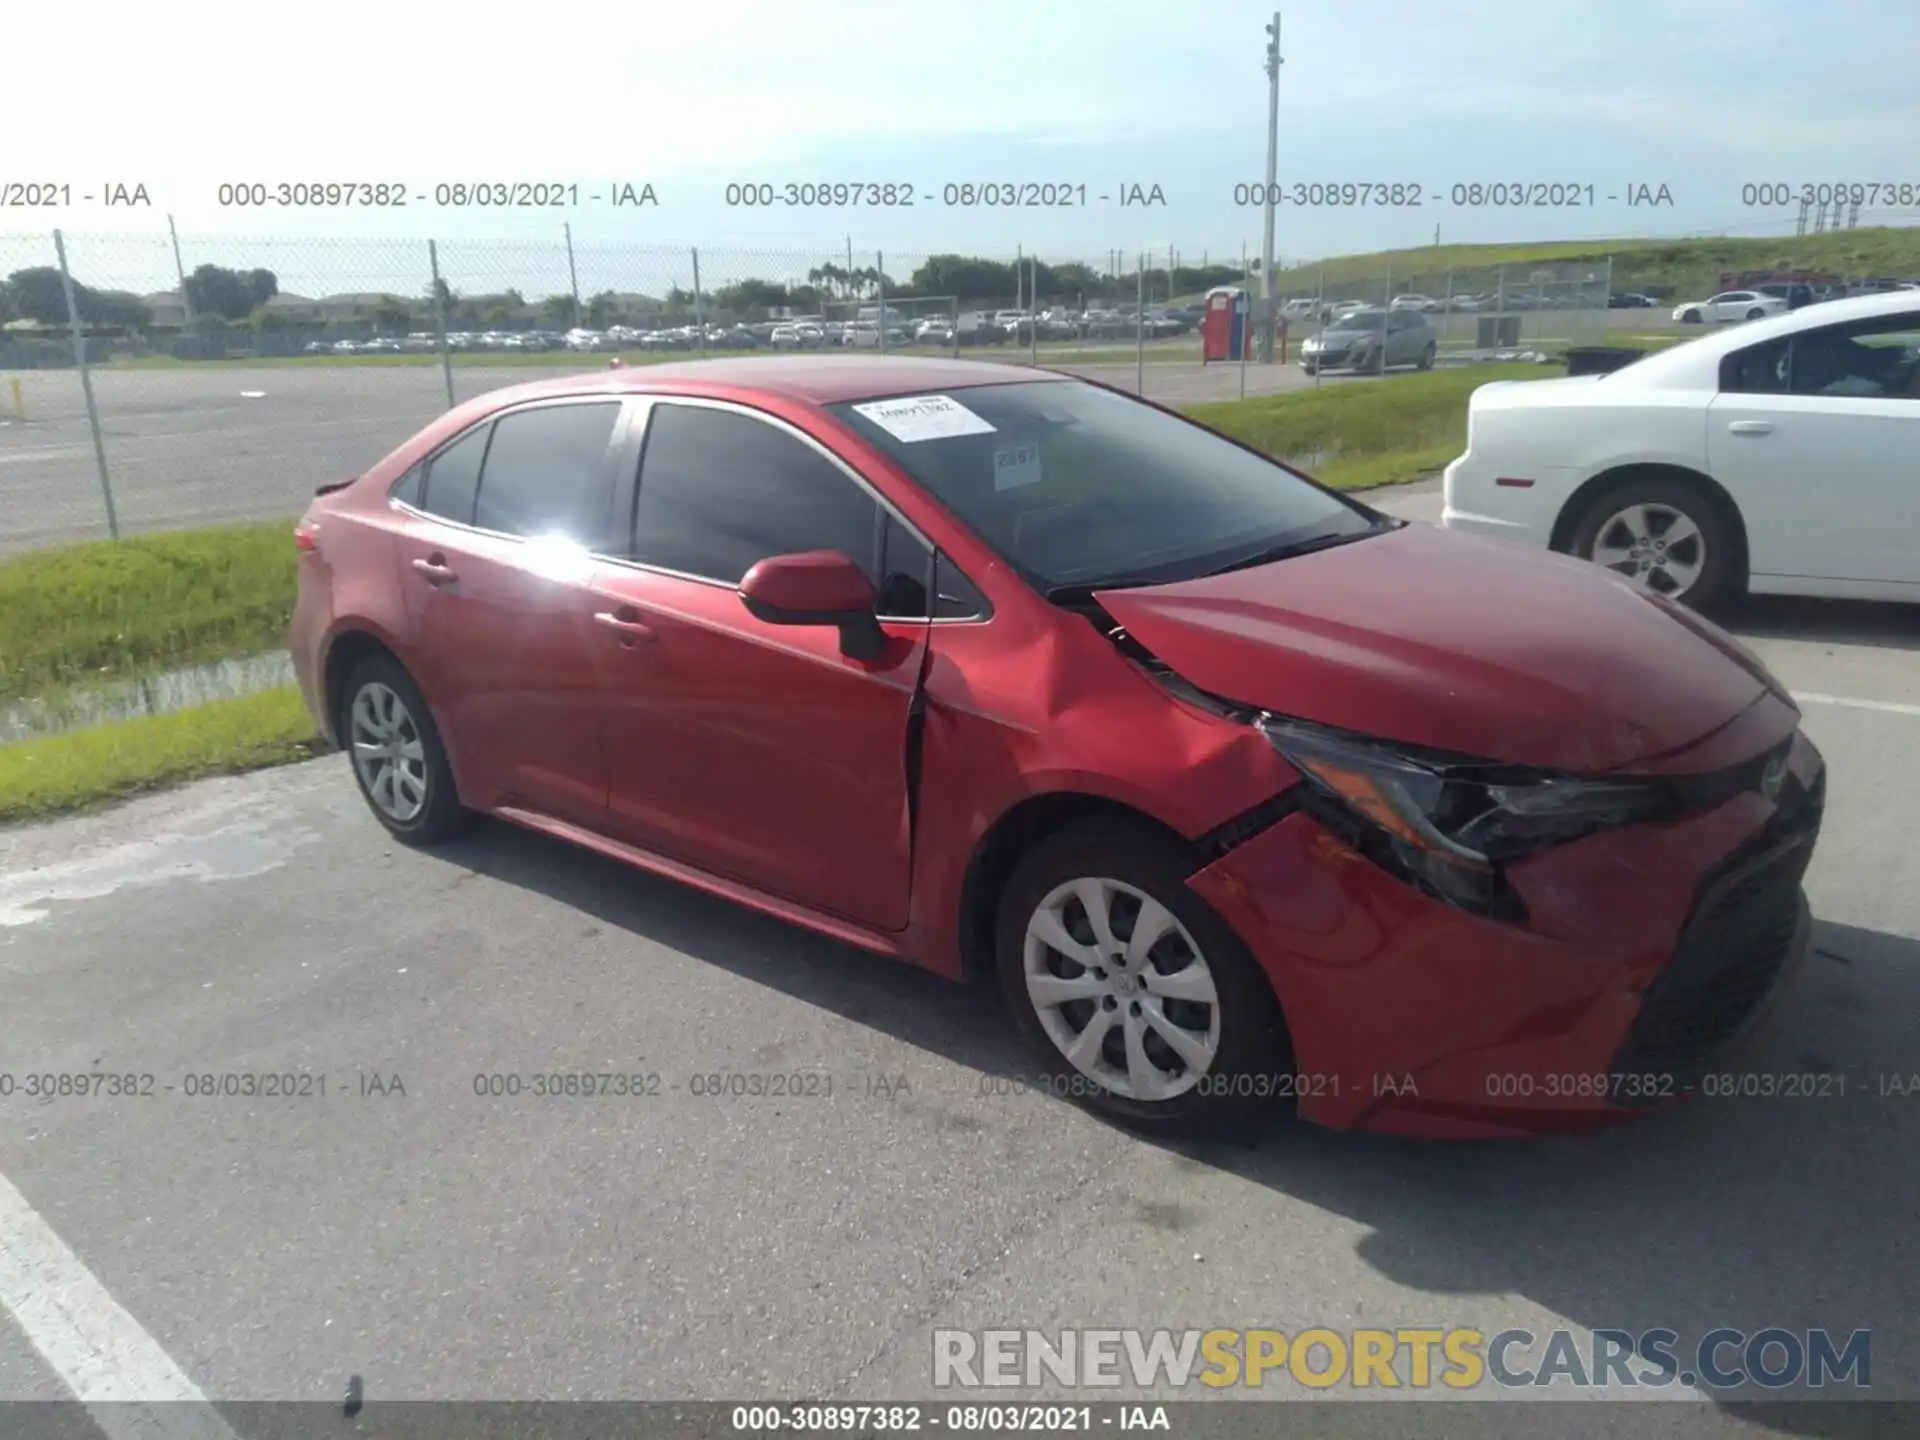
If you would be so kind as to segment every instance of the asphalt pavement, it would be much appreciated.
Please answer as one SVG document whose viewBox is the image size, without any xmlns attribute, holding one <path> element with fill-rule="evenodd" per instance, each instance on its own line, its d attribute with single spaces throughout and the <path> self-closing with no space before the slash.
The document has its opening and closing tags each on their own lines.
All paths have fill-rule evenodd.
<svg viewBox="0 0 1920 1440">
<path fill-rule="evenodd" d="M 117 522 L 128 533 L 298 515 L 319 485 L 360 473 L 447 408 L 447 384 L 439 365 L 338 363 L 103 368 L 90 372 Z M 21 384 L 21 411 L 15 412 L 10 388 L 0 387 L 0 555 L 108 535 L 105 499 L 80 375 L 74 370 L 31 370 L 0 377 Z M 1181 405 L 1239 398 L 1243 390 L 1240 365 L 1150 359 L 1144 367 L 1144 394 L 1162 404 Z M 453 396 L 463 402 L 491 389 L 566 374 L 566 366 L 461 364 L 455 359 Z M 1113 358 L 1059 367 L 1133 391 L 1141 376 L 1132 345 L 1114 343 L 1073 346 L 1082 358 L 1109 351 Z M 1526 336 L 1601 338 L 1601 312 L 1544 312 L 1523 317 Z M 1246 395 L 1283 393 L 1316 383 L 1294 364 L 1245 366 Z M 1604 312 L 1607 333 L 1670 333 L 1665 311 Z M 1467 341 L 1478 320 L 1473 313 L 1431 316 L 1444 342 Z M 603 356 L 581 356 L 582 371 L 599 370 Z M 997 349 L 986 358 L 1018 361 L 1017 349 Z M 1320 383 L 1351 383 L 1357 377 L 1328 375 Z"/>
<path fill-rule="evenodd" d="M 446 380 L 438 365 L 316 365 L 101 368 L 91 375 L 118 524 L 124 533 L 297 516 L 320 485 L 358 474 L 447 409 Z M 11 393 L 0 389 L 0 556 L 53 544 L 107 536 L 106 507 L 80 378 L 75 371 L 28 371 L 21 376 L 24 421 L 11 415 Z M 1241 366 L 1152 360 L 1144 366 L 1144 394 L 1160 403 L 1179 405 L 1239 397 Z M 566 366 L 454 366 L 454 395 L 462 403 L 491 389 L 568 374 Z M 1294 365 L 1246 366 L 1246 394 L 1281 393 L 1313 382 Z M 1140 366 L 1117 346 L 1113 362 L 1061 367 L 1134 391 Z M 604 357 L 582 356 L 581 371 L 603 369 Z"/>
<path fill-rule="evenodd" d="M 1817 953 L 1747 1071 L 1828 1078 L 1813 1095 L 1707 1100 L 1600 1137 L 1451 1146 L 1319 1132 L 1276 1119 L 1223 1144 L 1151 1144 L 1024 1085 L 1031 1072 L 991 994 L 957 987 L 502 824 L 429 855 L 391 845 L 366 813 L 341 758 L 199 784 L 94 815 L 0 832 L 0 1072 L 154 1076 L 152 1095 L 0 1101 L 0 1399 L 56 1396 L 75 1384 L 187 1385 L 216 1400 L 337 1399 L 353 1374 L 371 1399 L 930 1398 L 932 1330 L 1085 1326 L 1555 1329 L 1872 1331 L 1872 1396 L 1920 1400 L 1914 1297 L 1920 1293 L 1920 861 L 1902 836 L 1920 798 L 1920 611 L 1798 602 L 1752 607 L 1735 622 L 1795 691 L 1832 770 L 1828 826 L 1809 876 Z M 631 1076 L 626 1093 L 551 1099 L 483 1093 L 553 1071 Z M 1661 1434 L 1782 1433 L 1704 1400 L 1665 1407 Z M 273 1100 L 222 1093 L 217 1076 L 306 1076 L 307 1093 Z M 1384 1404 L 1365 1409 L 1372 1434 L 1443 1433 Z M 1858 1433 L 1840 1406 L 1784 1427 L 1815 1436 Z M 730 1094 L 734 1076 L 798 1076 L 782 1096 Z M 1438 511 L 1432 486 L 1379 501 L 1410 516 Z M 1306 1396 L 1284 1379 L 1263 1394 Z"/>
</svg>

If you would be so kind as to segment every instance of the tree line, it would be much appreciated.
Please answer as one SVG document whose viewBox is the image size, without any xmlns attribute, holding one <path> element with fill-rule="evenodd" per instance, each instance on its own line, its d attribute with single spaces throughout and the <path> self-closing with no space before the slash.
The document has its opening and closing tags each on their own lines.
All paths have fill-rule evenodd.
<svg viewBox="0 0 1920 1440">
<path fill-rule="evenodd" d="M 450 328 L 511 325 L 535 316 L 553 326 L 587 325 L 600 328 L 638 318 L 636 301 L 645 301 L 649 315 L 690 317 L 698 310 L 711 317 L 744 321 L 765 320 L 782 311 L 815 311 L 837 302 L 952 297 L 961 305 L 1006 304 L 1017 294 L 1059 302 L 1130 301 L 1140 280 L 1132 273 L 1109 275 L 1083 263 L 1014 262 L 944 253 L 926 258 L 907 278 L 885 275 L 876 266 L 843 266 L 831 261 L 810 268 L 804 282 L 746 278 L 702 290 L 697 307 L 692 290 L 675 285 L 659 296 L 623 296 L 609 289 L 577 301 L 569 292 L 530 302 L 518 289 L 462 295 L 443 280 L 425 285 L 417 296 L 382 294 L 364 317 L 383 329 L 432 325 L 436 310 Z M 195 322 L 202 327 L 290 328 L 301 323 L 267 304 L 281 293 L 276 273 L 263 267 L 243 270 L 203 264 L 185 277 L 184 300 Z M 28 267 L 0 280 L 0 324 L 24 319 L 53 328 L 69 324 L 64 285 L 57 267 Z M 88 328 L 147 330 L 154 327 L 153 310 L 139 294 L 89 286 L 76 278 L 72 281 L 75 307 Z M 1158 299 L 1246 281 L 1236 265 L 1162 267 L 1145 273 L 1147 291 Z"/>
</svg>

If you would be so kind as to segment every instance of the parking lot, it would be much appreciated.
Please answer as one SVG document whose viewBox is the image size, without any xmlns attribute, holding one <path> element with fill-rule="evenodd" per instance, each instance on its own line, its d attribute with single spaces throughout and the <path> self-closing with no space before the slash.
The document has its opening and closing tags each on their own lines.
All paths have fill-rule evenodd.
<svg viewBox="0 0 1920 1440">
<path fill-rule="evenodd" d="M 92 376 L 120 523 L 124 533 L 298 515 L 317 485 L 355 475 L 446 408 L 445 376 L 437 365 L 318 365 L 97 370 Z M 107 533 L 97 465 L 77 372 L 35 371 L 23 374 L 26 421 L 0 425 L 0 555 Z M 1155 360 L 1145 367 L 1147 396 L 1177 405 L 1239 396 L 1240 366 Z M 563 366 L 455 366 L 455 394 L 462 401 L 499 387 L 567 374 Z M 1312 383 L 1295 365 L 1247 366 L 1247 394 L 1277 393 Z M 1137 375 L 1132 353 L 1116 347 L 1116 363 L 1067 367 L 1131 391 Z M 604 358 L 584 356 L 582 371 L 604 367 Z M 9 401 L 0 391 L 0 419 Z"/>
<path fill-rule="evenodd" d="M 152 1073 L 150 1099 L 0 1100 L 0 1257 L 37 1225 L 59 1237 L 75 1305 L 103 1286 L 126 1341 L 104 1372 L 150 1376 L 173 1364 L 210 1397 L 338 1400 L 349 1374 L 364 1375 L 369 1399 L 929 1397 L 934 1327 L 1190 1326 L 1555 1328 L 1872 1330 L 1872 1396 L 1920 1401 L 1913 1298 L 1919 1292 L 1920 1078 L 1920 862 L 1900 832 L 1920 799 L 1920 613 L 1890 606 L 1752 603 L 1734 623 L 1798 695 L 1832 770 L 1827 829 L 1809 877 L 1817 948 L 1791 1002 L 1748 1062 L 1755 1073 L 1838 1076 L 1818 1098 L 1709 1099 L 1598 1138 L 1448 1146 L 1319 1133 L 1276 1120 L 1228 1143 L 1150 1144 L 1020 1084 L 1029 1069 L 994 1001 L 528 833 L 493 825 L 433 855 L 387 844 L 338 758 L 146 798 L 111 812 L 0 835 L 0 1071 Z M 129 376 L 123 400 L 166 474 L 245 445 L 261 470 L 259 503 L 286 506 L 433 411 L 438 371 L 273 371 L 265 383 L 315 415 L 298 477 L 273 467 L 288 453 L 233 371 Z M 476 1077 L 556 1070 L 659 1074 L 652 1098 L 508 1099 L 476 1094 Z M 47 1338 L 0 1317 L 0 1399 L 60 1396 Z M 186 1098 L 184 1076 L 246 1071 L 326 1075 L 324 1099 Z M 701 1076 L 830 1075 L 833 1090 L 777 1099 L 696 1095 Z M 1671 1435 L 1778 1433 L 1701 1403 L 1666 1411 Z M 1440 499 L 1430 485 L 1388 493 L 1385 508 L 1432 520 Z M 1852 1434 L 1836 1408 L 1792 1427 L 1812 1435 Z M 148 503 L 216 503 L 182 478 Z M 220 429 L 202 436 L 178 418 L 186 394 Z"/>
<path fill-rule="evenodd" d="M 446 383 L 437 364 L 318 363 L 95 368 L 92 379 L 119 523 L 124 533 L 296 515 L 318 486 L 357 473 L 446 408 Z M 30 369 L 0 378 L 20 381 L 23 418 L 14 412 L 11 390 L 0 384 L 0 555 L 107 534 L 97 463 L 78 372 Z M 1190 340 L 1153 343 L 1145 369 L 1145 393 L 1156 401 L 1177 406 L 1240 396 L 1240 365 L 1164 359 L 1168 350 L 1196 353 Z M 1602 334 L 1681 334 L 1663 310 L 1615 310 L 1530 316 L 1527 334 L 1565 331 L 1592 340 Z M 1083 342 L 1061 367 L 1132 391 L 1137 382 L 1133 344 Z M 565 366 L 474 364 L 455 357 L 454 395 L 464 401 L 494 388 L 567 373 Z M 1294 364 L 1246 367 L 1246 394 L 1282 393 L 1315 382 Z M 1471 344 L 1477 316 L 1467 313 L 1431 316 L 1444 347 Z M 989 348 L 983 358 L 1024 362 L 1022 346 Z M 605 356 L 579 356 L 581 371 L 599 369 Z M 1327 374 L 1320 383 L 1346 383 L 1355 377 Z M 1113 358 L 1083 363 L 1102 351 Z M 1044 345 L 1037 363 L 1050 364 Z"/>
</svg>

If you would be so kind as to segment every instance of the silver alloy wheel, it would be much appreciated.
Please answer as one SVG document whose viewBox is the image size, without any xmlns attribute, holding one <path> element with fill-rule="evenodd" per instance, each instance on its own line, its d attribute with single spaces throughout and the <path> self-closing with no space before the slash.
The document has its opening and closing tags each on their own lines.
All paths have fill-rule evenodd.
<svg viewBox="0 0 1920 1440">
<path fill-rule="evenodd" d="M 1109 878 L 1084 877 L 1056 886 L 1036 908 L 1026 927 L 1023 965 L 1027 994 L 1040 1024 L 1074 1069 L 1118 1097 L 1146 1102 L 1168 1101 L 1192 1089 L 1213 1066 L 1220 1045 L 1220 1005 L 1213 975 L 1194 937 L 1164 905 L 1137 888 Z"/>
<path fill-rule="evenodd" d="M 426 802 L 428 785 L 422 739 L 417 725 L 403 700 L 391 687 L 379 682 L 369 682 L 356 693 L 350 712 L 350 744 L 353 762 L 370 801 L 398 824 L 407 824 L 419 815 Z"/>
<path fill-rule="evenodd" d="M 1676 599 L 1690 591 L 1699 580 L 1707 560 L 1706 541 L 1698 526 L 1686 513 L 1666 504 L 1647 502 L 1627 506 L 1607 518 L 1595 532 L 1591 560 L 1661 594 Z"/>
</svg>

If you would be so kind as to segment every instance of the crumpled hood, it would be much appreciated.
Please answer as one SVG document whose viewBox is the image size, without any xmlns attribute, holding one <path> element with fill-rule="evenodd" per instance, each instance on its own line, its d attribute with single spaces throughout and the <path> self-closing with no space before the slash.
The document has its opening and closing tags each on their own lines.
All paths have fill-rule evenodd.
<svg viewBox="0 0 1920 1440">
<path fill-rule="evenodd" d="M 1160 586 L 1102 591 L 1094 597 L 1135 639 L 1194 685 L 1229 699 L 1285 715 L 1383 738 L 1503 762 L 1579 772 L 1605 771 L 1686 747 L 1728 723 L 1770 689 L 1746 650 L 1712 623 L 1652 599 L 1625 580 L 1585 561 L 1417 524 L 1334 548 L 1224 575 Z"/>
</svg>

